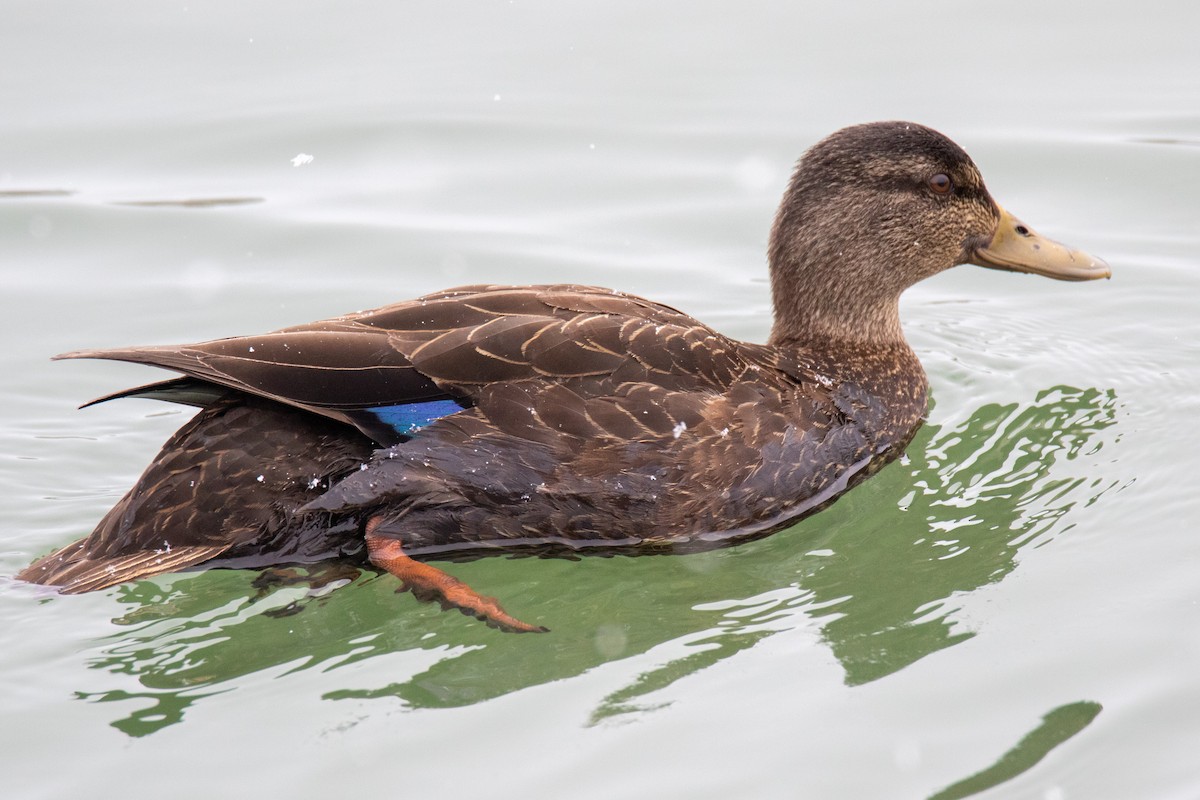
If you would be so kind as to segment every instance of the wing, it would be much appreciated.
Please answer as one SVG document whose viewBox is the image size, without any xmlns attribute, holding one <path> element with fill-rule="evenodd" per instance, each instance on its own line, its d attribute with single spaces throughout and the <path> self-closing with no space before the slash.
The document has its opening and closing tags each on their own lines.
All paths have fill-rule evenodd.
<svg viewBox="0 0 1200 800">
<path fill-rule="evenodd" d="M 485 388 L 514 382 L 569 383 L 586 394 L 606 394 L 623 384 L 642 383 L 674 390 L 722 389 L 748 368 L 742 347 L 674 309 L 630 295 L 593 287 L 551 285 L 528 287 L 480 286 L 463 287 L 376 309 L 254 336 L 235 337 L 194 344 L 77 351 L 58 358 L 102 358 L 142 363 L 174 370 L 192 379 L 281 402 L 351 424 L 378 441 L 388 444 L 422 422 L 474 404 Z M 171 399 L 195 396 L 194 384 L 185 384 L 186 393 L 170 382 L 156 386 L 174 390 L 132 390 L 134 395 Z"/>
</svg>

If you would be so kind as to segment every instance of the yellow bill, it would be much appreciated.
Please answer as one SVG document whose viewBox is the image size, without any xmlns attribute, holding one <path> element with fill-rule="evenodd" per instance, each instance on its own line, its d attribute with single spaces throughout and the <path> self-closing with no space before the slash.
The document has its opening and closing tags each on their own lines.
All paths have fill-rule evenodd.
<svg viewBox="0 0 1200 800">
<path fill-rule="evenodd" d="M 990 268 L 1035 274 L 1061 280 L 1080 281 L 1111 277 L 1111 269 L 1106 262 L 1083 251 L 1074 249 L 1041 236 L 1001 207 L 1001 217 L 996 231 L 990 243 L 973 254 L 968 263 Z"/>
</svg>

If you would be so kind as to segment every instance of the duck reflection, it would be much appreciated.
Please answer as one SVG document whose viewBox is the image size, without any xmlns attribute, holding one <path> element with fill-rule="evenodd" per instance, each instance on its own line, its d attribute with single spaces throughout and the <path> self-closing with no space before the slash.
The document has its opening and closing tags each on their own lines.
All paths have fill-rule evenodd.
<svg viewBox="0 0 1200 800">
<path fill-rule="evenodd" d="M 456 574 L 471 585 L 488 585 L 515 608 L 537 609 L 554 633 L 541 637 L 503 635 L 431 605 L 396 606 L 395 580 L 331 565 L 310 574 L 269 574 L 252 585 L 246 572 L 220 570 L 122 586 L 115 594 L 129 609 L 115 621 L 122 629 L 101 642 L 91 667 L 132 678 L 137 686 L 78 696 L 94 702 L 117 701 L 122 714 L 112 725 L 132 736 L 146 735 L 182 720 L 189 707 L 214 694 L 236 690 L 244 677 L 259 673 L 280 680 L 311 669 L 329 673 L 327 700 L 389 698 L 420 708 L 459 707 L 581 673 L 604 663 L 627 659 L 637 668 L 626 686 L 601 700 L 592 721 L 652 706 L 652 693 L 781 631 L 817 624 L 852 686 L 876 680 L 975 634 L 955 619 L 956 597 L 1002 579 L 1016 567 L 1018 553 L 1071 530 L 1070 511 L 1123 487 L 1088 476 L 1084 459 L 1114 441 L 1100 434 L 1116 423 L 1117 403 L 1114 391 L 1057 386 L 1043 391 L 1030 404 L 984 405 L 959 425 L 927 425 L 910 444 L 908 459 L 893 463 L 825 511 L 773 536 L 730 549 L 672 557 L 556 559 L 482 559 L 457 566 Z"/>
</svg>

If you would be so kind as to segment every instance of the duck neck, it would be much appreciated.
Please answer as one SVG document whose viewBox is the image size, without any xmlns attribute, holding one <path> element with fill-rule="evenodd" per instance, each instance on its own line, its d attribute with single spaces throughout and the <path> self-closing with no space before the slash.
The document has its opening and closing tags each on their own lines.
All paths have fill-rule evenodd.
<svg viewBox="0 0 1200 800">
<path fill-rule="evenodd" d="M 823 346 L 836 341 L 862 346 L 907 347 L 899 319 L 899 296 L 913 281 L 889 263 L 886 254 L 903 252 L 905 232 L 891 223 L 874 198 L 850 196 L 828 200 L 828 187 L 808 184 L 804 171 L 798 171 L 775 219 L 771 234 L 768 254 L 775 318 L 770 343 L 779 346 L 791 343 Z"/>
<path fill-rule="evenodd" d="M 822 261 L 820 267 L 790 262 L 771 264 L 771 274 L 774 321 L 769 343 L 776 346 L 798 345 L 815 347 L 838 343 L 864 348 L 907 348 L 899 316 L 899 290 L 871 281 L 867 276 L 879 272 L 862 268 L 856 264 L 846 264 L 836 258 Z"/>
<path fill-rule="evenodd" d="M 857 383 L 873 396 L 886 400 L 886 424 L 898 430 L 915 426 L 926 410 L 928 386 L 924 370 L 904 336 L 899 317 L 899 297 L 905 287 L 888 282 L 896 280 L 892 274 L 874 267 L 875 253 L 864 251 L 856 252 L 852 242 L 822 248 L 824 237 L 813 237 L 802 248 L 794 238 L 790 247 L 780 248 L 773 239 L 770 257 L 775 321 L 768 344 L 790 353 L 799 363 L 806 363 L 827 377 Z"/>
<path fill-rule="evenodd" d="M 823 292 L 807 289 L 808 298 L 792 289 L 775 288 L 774 299 L 776 316 L 769 343 L 789 358 L 840 385 L 854 385 L 881 402 L 858 419 L 872 430 L 893 435 L 902 430 L 905 443 L 926 412 L 928 405 L 928 380 L 919 359 L 904 337 L 899 318 L 898 297 L 870 299 L 869 287 L 863 289 L 865 296 L 846 291 L 843 283 Z M 802 302 L 788 302 L 797 297 Z"/>
</svg>

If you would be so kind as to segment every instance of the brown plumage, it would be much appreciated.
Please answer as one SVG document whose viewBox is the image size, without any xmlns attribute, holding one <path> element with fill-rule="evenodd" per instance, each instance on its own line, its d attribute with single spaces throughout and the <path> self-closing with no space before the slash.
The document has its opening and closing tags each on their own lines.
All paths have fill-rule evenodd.
<svg viewBox="0 0 1200 800">
<path fill-rule="evenodd" d="M 508 630 L 537 630 L 418 558 L 518 549 L 675 551 L 716 546 L 768 533 L 827 503 L 903 449 L 921 422 L 928 401 L 925 375 L 899 328 L 898 297 L 912 283 L 962 262 L 1080 281 L 1109 275 L 1106 264 L 1038 237 L 994 203 L 967 154 L 939 133 L 911 123 L 878 123 L 845 129 L 814 146 L 799 164 L 774 223 L 769 254 L 775 323 L 767 346 L 734 341 L 668 306 L 605 289 L 571 285 L 462 287 L 385 307 L 270 333 L 188 345 L 74 352 L 63 356 L 117 359 L 165 367 L 185 377 L 112 395 L 153 397 L 201 406 L 90 536 L 31 564 L 18 577 L 75 593 L 191 566 L 253 566 L 362 556 L 429 596 Z"/>
</svg>

